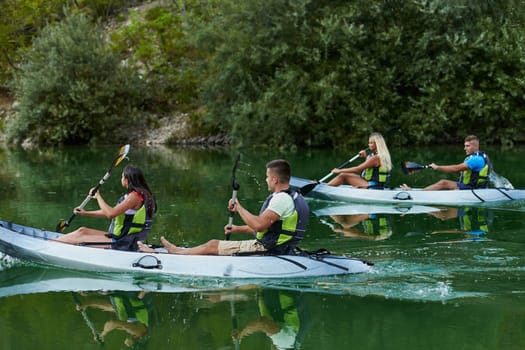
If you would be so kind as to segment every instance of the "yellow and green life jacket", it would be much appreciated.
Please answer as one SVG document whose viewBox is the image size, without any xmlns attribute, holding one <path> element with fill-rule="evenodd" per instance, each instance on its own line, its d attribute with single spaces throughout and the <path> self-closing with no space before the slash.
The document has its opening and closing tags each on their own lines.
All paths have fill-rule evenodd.
<svg viewBox="0 0 525 350">
<path fill-rule="evenodd" d="M 480 156 L 484 158 L 485 164 L 483 168 L 479 171 L 474 171 L 470 169 L 463 171 L 460 175 L 459 182 L 472 188 L 487 188 L 489 184 L 489 177 L 492 170 L 492 165 L 489 158 L 485 153 L 481 152 L 476 152 L 465 158 L 464 163 L 471 157 L 476 156 Z"/>
<path fill-rule="evenodd" d="M 382 165 L 378 167 L 374 167 L 363 170 L 361 177 L 367 181 L 377 183 L 378 185 L 373 187 L 379 188 L 383 188 L 387 184 L 390 177 L 390 172 Z M 367 156 L 367 160 L 368 159 L 378 154 L 377 152 L 373 152 Z"/>
<path fill-rule="evenodd" d="M 128 209 L 127 211 L 113 219 L 109 229 L 108 237 L 113 238 L 112 248 L 119 250 L 130 250 L 134 251 L 138 250 L 136 242 L 145 240 L 149 234 L 153 223 L 153 217 L 148 215 L 144 198 L 140 193 L 133 191 L 123 196 L 118 200 L 117 204 L 121 203 L 130 194 L 138 195 L 142 203 L 141 207 L 137 210 L 133 209 Z"/>
<path fill-rule="evenodd" d="M 296 192 L 289 189 L 283 191 L 292 197 L 294 204 L 294 210 L 293 214 L 283 220 L 281 219 L 277 220 L 268 229 L 256 233 L 256 237 L 264 246 L 266 250 L 272 253 L 279 254 L 289 253 L 299 242 L 304 236 L 309 216 L 309 208 L 303 196 Z M 269 205 L 269 203 L 274 194 L 271 194 L 265 201 L 262 206 L 259 215 L 263 213 Z"/>
</svg>

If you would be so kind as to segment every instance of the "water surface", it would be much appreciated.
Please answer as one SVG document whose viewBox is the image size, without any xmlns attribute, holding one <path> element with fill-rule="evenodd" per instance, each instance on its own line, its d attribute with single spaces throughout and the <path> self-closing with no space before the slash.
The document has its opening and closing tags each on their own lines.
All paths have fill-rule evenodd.
<svg viewBox="0 0 525 350">
<path fill-rule="evenodd" d="M 525 248 L 525 203 L 515 202 L 504 206 L 443 208 L 438 211 L 421 213 L 360 213 L 311 216 L 307 235 L 302 246 L 306 249 L 326 248 L 335 253 L 357 257 L 375 263 L 370 273 L 349 276 L 299 280 L 241 281 L 215 279 L 163 278 L 81 273 L 26 264 L 0 255 L 0 348 L 71 349 L 125 348 L 134 341 L 136 348 L 151 349 L 266 349 L 270 347 L 312 349 L 354 347 L 368 349 L 525 349 Z M 158 201 L 159 209 L 150 241 L 157 244 L 161 234 L 181 245 L 195 245 L 212 238 L 222 238 L 228 215 L 226 204 L 231 195 L 230 176 L 237 152 L 226 150 L 194 150 L 160 147 L 146 148 L 132 147 L 129 162 L 142 167 Z M 94 148 L 80 147 L 35 151 L 0 149 L 1 171 L 0 219 L 52 230 L 60 219 L 67 218 L 106 171 L 118 151 L 118 145 Z M 242 152 L 238 178 L 240 185 L 239 198 L 248 209 L 257 212 L 267 193 L 264 177 L 266 160 L 283 157 L 290 160 L 295 176 L 319 179 L 358 151 L 353 149 L 349 154 L 321 151 L 293 153 L 273 152 Z M 407 159 L 423 164 L 433 162 L 444 164 L 460 162 L 465 155 L 460 147 L 409 150 L 391 149 L 395 165 Z M 525 150 L 494 150 L 488 150 L 497 171 L 518 188 L 525 188 L 525 174 L 515 169 Z M 405 182 L 414 186 L 423 186 L 445 175 L 428 169 L 406 177 L 397 166 L 392 177 L 392 186 Z M 145 311 L 147 327 L 141 322 L 119 322 L 115 313 L 115 304 L 139 305 Z M 120 166 L 100 191 L 108 202 L 115 202 L 121 194 Z M 105 229 L 107 221 L 77 216 L 71 229 L 83 225 Z M 342 203 L 310 201 L 312 212 Z"/>
</svg>

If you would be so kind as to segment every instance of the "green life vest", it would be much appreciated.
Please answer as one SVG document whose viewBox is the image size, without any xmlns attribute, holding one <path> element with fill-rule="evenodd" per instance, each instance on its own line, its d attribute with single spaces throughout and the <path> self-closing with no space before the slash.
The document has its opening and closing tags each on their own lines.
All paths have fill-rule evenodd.
<svg viewBox="0 0 525 350">
<path fill-rule="evenodd" d="M 259 311 L 261 316 L 265 316 L 281 324 L 286 324 L 292 328 L 297 334 L 300 327 L 300 319 L 297 306 L 293 297 L 282 292 L 279 292 L 278 296 L 270 295 L 266 296 L 264 293 L 258 300 Z"/>
<path fill-rule="evenodd" d="M 460 224 L 461 229 L 468 232 L 473 231 L 482 231 L 488 234 L 489 230 L 488 222 L 482 209 L 478 209 L 466 208 L 463 214 L 459 216 Z"/>
<path fill-rule="evenodd" d="M 388 218 L 383 216 L 378 217 L 372 213 L 369 218 L 362 221 L 363 228 L 366 234 L 372 236 L 389 236 L 392 232 L 389 222 Z"/>
<path fill-rule="evenodd" d="M 116 315 L 119 320 L 129 322 L 138 321 L 148 328 L 149 326 L 149 316 L 148 311 L 144 303 L 141 299 L 134 297 L 130 297 L 122 295 L 115 295 L 111 297 L 111 301 L 115 311 Z"/>
<path fill-rule="evenodd" d="M 489 183 L 488 178 L 489 180 L 490 173 L 492 169 L 492 165 L 489 158 L 485 153 L 481 152 L 476 152 L 465 158 L 464 163 L 469 158 L 473 156 L 482 156 L 485 162 L 485 166 L 481 170 L 477 172 L 470 169 L 463 171 L 460 175 L 459 182 L 460 182 L 473 188 L 484 188 L 488 187 Z"/>
<path fill-rule="evenodd" d="M 265 249 L 274 253 L 282 254 L 287 253 L 288 249 L 293 249 L 303 237 L 309 215 L 309 211 L 307 203 L 299 193 L 288 190 L 283 191 L 292 197 L 294 205 L 294 211 L 289 217 L 275 221 L 270 227 L 262 231 L 256 233 L 256 238 L 263 243 Z M 269 205 L 269 203 L 274 194 L 271 194 L 265 201 L 262 206 L 259 215 L 265 211 Z"/>
<path fill-rule="evenodd" d="M 367 181 L 373 181 L 379 183 L 383 187 L 388 181 L 390 176 L 390 172 L 382 165 L 378 167 L 367 168 L 362 172 L 361 177 Z M 368 155 L 367 158 L 368 159 L 378 154 L 375 152 Z"/>
<path fill-rule="evenodd" d="M 137 210 L 129 209 L 124 213 L 114 218 L 111 226 L 109 232 L 111 237 L 118 239 L 124 236 L 142 232 L 146 226 L 147 216 L 146 208 L 144 204 L 144 198 L 137 192 L 132 192 L 125 195 L 120 198 L 117 204 L 121 203 L 126 197 L 132 193 L 138 194 L 142 202 L 141 207 Z"/>
</svg>

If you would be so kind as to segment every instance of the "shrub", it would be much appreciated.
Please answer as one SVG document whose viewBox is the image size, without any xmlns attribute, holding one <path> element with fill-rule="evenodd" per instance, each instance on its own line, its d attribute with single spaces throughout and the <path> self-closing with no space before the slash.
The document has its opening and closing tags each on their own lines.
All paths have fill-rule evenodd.
<svg viewBox="0 0 525 350">
<path fill-rule="evenodd" d="M 8 125 L 8 138 L 12 141 L 19 142 L 28 137 L 38 144 L 77 144 L 105 140 L 118 141 L 126 138 L 127 131 L 139 123 L 138 114 L 142 104 L 142 83 L 135 73 L 121 64 L 117 55 L 113 54 L 100 26 L 92 23 L 85 15 L 67 13 L 65 19 L 58 24 L 46 27 L 34 41 L 33 45 L 26 55 L 20 72 L 11 83 L 17 103 L 16 116 Z"/>
</svg>

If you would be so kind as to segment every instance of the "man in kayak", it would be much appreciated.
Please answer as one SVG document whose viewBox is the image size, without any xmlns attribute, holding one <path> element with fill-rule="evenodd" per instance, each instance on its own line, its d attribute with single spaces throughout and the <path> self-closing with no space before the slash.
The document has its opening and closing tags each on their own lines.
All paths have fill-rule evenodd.
<svg viewBox="0 0 525 350">
<path fill-rule="evenodd" d="M 280 159 L 271 161 L 266 164 L 266 183 L 271 194 L 265 201 L 258 215 L 252 214 L 236 199 L 235 203 L 229 202 L 229 210 L 237 212 L 246 225 L 225 225 L 225 234 L 247 233 L 256 239 L 235 241 L 223 240 L 211 240 L 201 245 L 190 248 L 184 248 L 178 247 L 161 237 L 162 244 L 169 253 L 187 255 L 227 255 L 256 253 L 281 254 L 291 254 L 298 243 L 304 236 L 309 213 L 308 205 L 302 196 L 298 193 L 290 190 L 289 185 L 291 170 L 289 163 L 285 160 Z M 146 252 L 155 252 L 150 248 L 139 241 L 139 250 Z"/>
<path fill-rule="evenodd" d="M 460 172 L 460 176 L 458 181 L 443 179 L 422 189 L 425 190 L 461 190 L 479 188 L 486 188 L 489 184 L 489 177 L 492 170 L 492 165 L 488 156 L 483 152 L 479 151 L 479 140 L 477 136 L 473 135 L 468 135 L 464 141 L 464 149 L 467 156 L 462 163 L 454 165 L 438 165 L 434 163 L 428 165 L 431 169 L 449 173 L 456 172 Z M 399 187 L 404 190 L 410 190 L 411 188 L 405 184 Z"/>
</svg>

